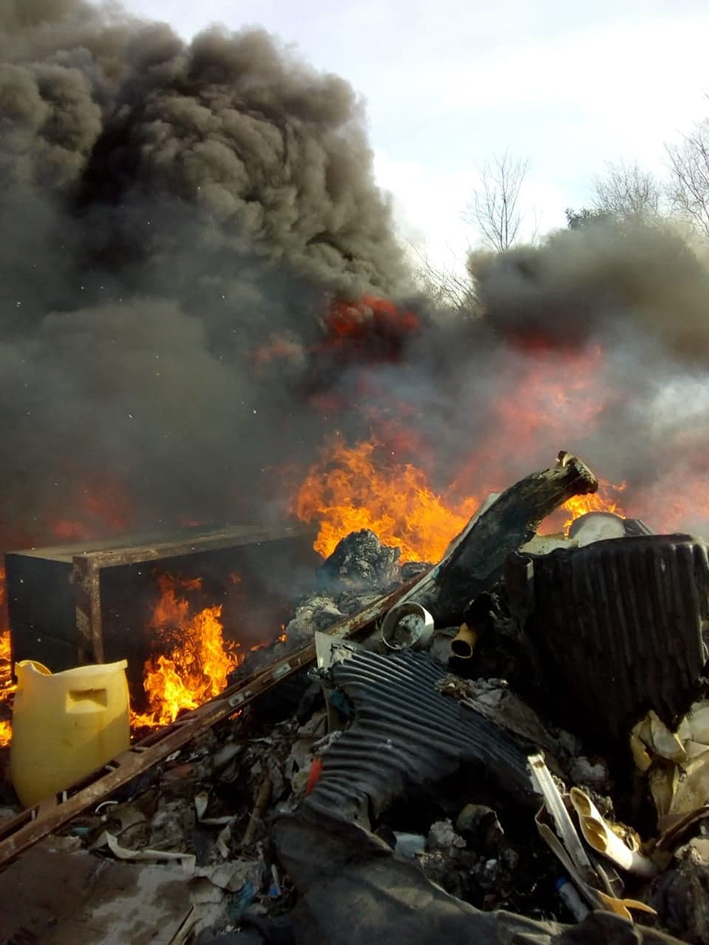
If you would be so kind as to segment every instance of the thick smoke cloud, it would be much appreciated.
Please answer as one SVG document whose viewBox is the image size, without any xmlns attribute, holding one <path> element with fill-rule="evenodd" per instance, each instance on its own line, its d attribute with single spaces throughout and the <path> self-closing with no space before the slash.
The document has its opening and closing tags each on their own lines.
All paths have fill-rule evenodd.
<svg viewBox="0 0 709 945">
<path fill-rule="evenodd" d="M 476 278 L 480 301 L 489 322 L 506 337 L 524 341 L 545 340 L 554 344 L 578 344 L 596 336 L 629 333 L 654 338 L 669 355 L 705 367 L 709 364 L 709 269 L 705 251 L 702 259 L 672 225 L 631 221 L 614 223 L 596 223 L 579 230 L 563 231 L 553 235 L 540 247 L 527 246 L 501 254 L 478 254 L 471 257 L 471 269 Z"/>
<path fill-rule="evenodd" d="M 405 276 L 386 201 L 374 185 L 361 104 L 348 84 L 336 76 L 318 74 L 262 30 L 204 32 L 187 46 L 166 26 L 131 19 L 115 7 L 100 8 L 74 0 L 8 0 L 0 10 L 0 223 L 4 237 L 0 263 L 0 392 L 4 454 L 1 511 L 7 543 L 43 539 L 57 518 L 82 520 L 93 530 L 148 527 L 232 516 L 269 514 L 263 503 L 272 469 L 310 451 L 321 435 L 315 416 L 299 404 L 308 351 L 319 340 L 330 299 L 394 293 Z"/>
<path fill-rule="evenodd" d="M 327 436 L 339 430 L 350 443 L 377 428 L 385 461 L 414 462 L 451 498 L 487 492 L 550 462 L 560 447 L 577 451 L 604 477 L 628 484 L 626 509 L 657 525 L 705 526 L 709 517 L 699 470 L 707 468 L 709 417 L 704 391 L 709 364 L 709 271 L 706 258 L 671 227 L 628 223 L 557 233 L 540 246 L 472 257 L 478 303 L 474 313 L 440 313 L 422 298 L 407 305 L 408 279 L 386 200 L 374 184 L 362 105 L 344 80 L 315 72 L 262 30 L 206 31 L 186 45 L 168 26 L 131 19 L 115 5 L 100 7 L 75 0 L 6 0 L 0 7 L 0 434 L 3 450 L 0 496 L 0 547 L 125 531 L 149 531 L 185 523 L 281 519 L 306 468 Z M 665 514 L 679 485 L 685 506 Z"/>
</svg>

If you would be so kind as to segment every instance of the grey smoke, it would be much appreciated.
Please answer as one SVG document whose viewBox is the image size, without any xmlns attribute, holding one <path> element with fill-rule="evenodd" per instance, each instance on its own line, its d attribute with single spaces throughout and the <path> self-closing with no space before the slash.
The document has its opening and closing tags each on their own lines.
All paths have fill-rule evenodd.
<svg viewBox="0 0 709 945">
<path fill-rule="evenodd" d="M 700 366 L 709 364 L 709 270 L 706 250 L 694 249 L 671 224 L 630 219 L 626 222 L 593 224 L 582 229 L 556 232 L 539 247 L 526 246 L 501 254 L 476 254 L 469 265 L 477 280 L 480 300 L 489 323 L 507 337 L 575 344 L 598 335 L 632 332 L 639 337 L 648 335 L 657 340 L 669 355 Z"/>
</svg>

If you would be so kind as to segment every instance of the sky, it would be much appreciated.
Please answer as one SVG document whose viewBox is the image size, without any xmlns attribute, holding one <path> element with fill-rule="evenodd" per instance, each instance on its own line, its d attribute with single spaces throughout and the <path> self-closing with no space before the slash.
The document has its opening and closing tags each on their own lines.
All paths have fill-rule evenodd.
<svg viewBox="0 0 709 945">
<path fill-rule="evenodd" d="M 593 4 L 571 3 L 567 0 L 497 0 L 496 4 L 447 0 L 356 0 L 338 5 L 320 0 L 199 0 L 123 0 L 130 12 L 168 22 L 185 38 L 216 22 L 234 31 L 245 25 L 261 25 L 295 48 L 317 68 L 344 76 L 365 99 L 377 181 L 392 197 L 398 233 L 414 255 L 428 260 L 439 269 L 461 270 L 468 248 L 479 245 L 480 236 L 466 217 L 483 164 L 507 152 L 530 163 L 521 198 L 524 233 L 528 238 L 565 224 L 564 208 L 578 208 L 591 203 L 594 175 L 602 174 L 606 162 L 630 161 L 661 175 L 664 169 L 664 144 L 676 141 L 709 113 L 709 68 L 706 64 L 706 45 L 709 34 L 709 4 L 702 0 L 598 0 Z"/>
</svg>

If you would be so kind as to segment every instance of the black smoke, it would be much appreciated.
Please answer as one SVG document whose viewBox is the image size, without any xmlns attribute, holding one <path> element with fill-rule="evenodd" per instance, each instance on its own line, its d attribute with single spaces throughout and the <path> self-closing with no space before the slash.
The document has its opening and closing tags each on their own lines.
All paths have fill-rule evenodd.
<svg viewBox="0 0 709 945">
<path fill-rule="evenodd" d="M 709 271 L 706 255 L 670 225 L 628 220 L 553 234 L 540 245 L 471 257 L 477 304 L 468 312 L 442 312 L 421 297 L 407 305 L 412 283 L 396 239 L 387 198 L 375 187 L 363 104 L 345 80 L 316 72 L 264 30 L 208 30 L 186 44 L 167 26 L 131 18 L 114 5 L 100 7 L 77 0 L 5 0 L 0 9 L 0 430 L 0 547 L 129 530 L 148 531 L 189 523 L 281 519 L 319 445 L 335 431 L 352 441 L 378 432 L 383 462 L 414 462 L 451 498 L 484 493 L 551 461 L 560 448 L 577 451 L 606 479 L 627 482 L 627 511 L 673 527 L 704 527 L 709 517 L 700 487 L 709 461 L 706 383 L 709 366 Z"/>
<path fill-rule="evenodd" d="M 133 19 L 114 7 L 104 9 L 75 0 L 6 0 L 0 11 L 0 312 L 0 434 L 4 455 L 0 508 L 8 541 L 44 539 L 56 518 L 88 520 L 89 530 L 115 529 L 122 517 L 130 529 L 269 514 L 263 499 L 276 490 L 266 481 L 275 469 L 313 450 L 321 435 L 321 415 L 302 406 L 309 350 L 320 343 L 331 300 L 397 293 L 405 273 L 386 200 L 374 185 L 362 105 L 349 85 L 337 76 L 318 74 L 263 30 L 208 30 L 186 45 L 168 26 Z M 109 514 L 93 494 L 105 493 L 106 507 L 133 505 L 130 515 Z"/>
</svg>

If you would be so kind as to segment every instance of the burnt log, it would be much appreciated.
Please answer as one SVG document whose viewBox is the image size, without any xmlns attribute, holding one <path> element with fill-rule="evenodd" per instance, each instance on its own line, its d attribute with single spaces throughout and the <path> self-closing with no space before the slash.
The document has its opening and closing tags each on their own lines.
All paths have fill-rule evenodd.
<svg viewBox="0 0 709 945">
<path fill-rule="evenodd" d="M 594 493 L 598 488 L 598 480 L 586 464 L 575 456 L 561 451 L 555 467 L 527 476 L 484 505 L 452 544 L 443 560 L 406 596 L 405 601 L 416 601 L 432 613 L 437 626 L 446 626 L 460 622 L 467 601 L 491 587 L 500 578 L 505 558 L 532 539 L 540 523 L 553 511 L 573 496 Z"/>
</svg>

